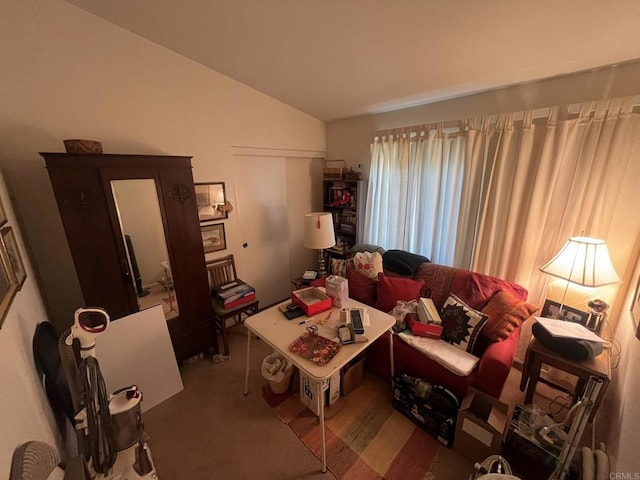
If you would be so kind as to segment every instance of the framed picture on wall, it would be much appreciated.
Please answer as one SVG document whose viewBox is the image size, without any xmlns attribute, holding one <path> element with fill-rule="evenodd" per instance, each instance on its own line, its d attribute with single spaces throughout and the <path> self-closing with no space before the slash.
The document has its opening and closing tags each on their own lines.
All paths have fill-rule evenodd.
<svg viewBox="0 0 640 480">
<path fill-rule="evenodd" d="M 633 321 L 636 328 L 636 337 L 640 340 L 640 276 L 639 276 L 636 283 L 636 287 L 634 293 L 630 310 Z"/>
<path fill-rule="evenodd" d="M 224 219 L 228 218 L 227 210 L 223 208 L 226 203 L 226 195 L 224 182 L 215 182 L 211 183 L 194 183 L 199 220 L 201 224 L 207 222 Z"/>
<path fill-rule="evenodd" d="M 0 226 L 4 225 L 8 220 L 4 207 L 2 200 L 0 198 Z"/>
<path fill-rule="evenodd" d="M 18 289 L 17 281 L 6 250 L 3 243 L 0 243 L 0 328 L 1 328 L 10 305 Z"/>
<path fill-rule="evenodd" d="M 224 225 L 222 222 L 218 224 L 208 225 L 201 226 L 202 239 L 205 253 L 209 253 L 226 249 L 226 241 Z"/>
<path fill-rule="evenodd" d="M 12 227 L 6 226 L 0 230 L 0 237 L 8 255 L 9 260 L 17 281 L 19 291 L 21 289 L 26 279 L 27 274 L 24 265 Z"/>
</svg>

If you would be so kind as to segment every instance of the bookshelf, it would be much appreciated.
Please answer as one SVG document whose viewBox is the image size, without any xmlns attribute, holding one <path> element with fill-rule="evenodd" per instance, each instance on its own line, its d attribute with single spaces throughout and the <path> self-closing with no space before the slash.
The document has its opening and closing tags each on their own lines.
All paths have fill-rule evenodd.
<svg viewBox="0 0 640 480">
<path fill-rule="evenodd" d="M 323 179 L 323 211 L 332 212 L 333 221 L 336 238 L 336 247 L 325 250 L 330 257 L 339 258 L 344 258 L 348 249 L 362 240 L 363 219 L 366 200 L 366 182 L 362 180 L 330 179 Z"/>
</svg>

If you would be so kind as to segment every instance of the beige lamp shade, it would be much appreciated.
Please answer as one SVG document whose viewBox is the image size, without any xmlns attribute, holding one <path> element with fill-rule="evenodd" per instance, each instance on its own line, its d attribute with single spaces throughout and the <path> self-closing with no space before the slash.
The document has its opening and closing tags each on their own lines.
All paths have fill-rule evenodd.
<svg viewBox="0 0 640 480">
<path fill-rule="evenodd" d="M 336 244 L 334 230 L 332 213 L 327 212 L 306 213 L 304 220 L 304 245 L 306 248 L 319 250 L 332 247 Z"/>
<path fill-rule="evenodd" d="M 540 271 L 576 284 L 591 287 L 597 287 L 617 283 L 621 281 L 612 264 L 606 244 L 603 240 L 586 237 L 571 237 L 558 253 L 548 262 L 540 268 Z"/>
</svg>

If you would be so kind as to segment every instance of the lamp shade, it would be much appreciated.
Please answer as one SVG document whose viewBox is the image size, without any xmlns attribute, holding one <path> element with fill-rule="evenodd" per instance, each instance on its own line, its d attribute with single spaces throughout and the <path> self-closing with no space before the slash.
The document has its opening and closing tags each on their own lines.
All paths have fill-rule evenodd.
<svg viewBox="0 0 640 480">
<path fill-rule="evenodd" d="M 306 248 L 319 250 L 332 247 L 336 244 L 333 223 L 333 215 L 329 212 L 317 212 L 306 214 L 304 218 L 304 245 Z"/>
<path fill-rule="evenodd" d="M 556 255 L 539 270 L 545 273 L 581 285 L 591 287 L 597 287 L 621 282 L 612 264 L 606 244 L 603 240 L 586 237 L 570 237 L 568 241 Z"/>
</svg>

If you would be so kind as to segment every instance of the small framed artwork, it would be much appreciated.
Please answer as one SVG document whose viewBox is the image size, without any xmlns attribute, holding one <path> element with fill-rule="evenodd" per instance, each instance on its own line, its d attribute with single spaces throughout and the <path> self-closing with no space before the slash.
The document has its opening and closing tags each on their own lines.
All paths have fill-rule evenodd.
<svg viewBox="0 0 640 480">
<path fill-rule="evenodd" d="M 636 337 L 640 340 L 640 275 L 637 281 L 635 290 L 630 310 L 633 321 L 636 328 Z"/>
<path fill-rule="evenodd" d="M 9 260 L 17 281 L 19 291 L 21 289 L 26 279 L 27 274 L 24 265 L 12 227 L 6 226 L 0 230 L 0 237 L 8 255 Z"/>
<path fill-rule="evenodd" d="M 226 249 L 226 241 L 224 225 L 222 222 L 218 224 L 207 225 L 201 226 L 202 239 L 205 253 L 209 253 Z"/>
<path fill-rule="evenodd" d="M 579 323 L 586 327 L 589 322 L 592 313 L 580 311 L 562 304 L 562 312 L 560 312 L 561 303 L 546 299 L 541 313 L 541 317 L 557 319 Z"/>
<path fill-rule="evenodd" d="M 0 328 L 1 328 L 10 305 L 18 289 L 17 281 L 6 250 L 4 244 L 0 243 Z"/>
<path fill-rule="evenodd" d="M 224 182 L 215 182 L 211 183 L 194 183 L 199 219 L 201 223 L 224 219 L 228 218 L 227 210 L 224 208 L 226 203 L 226 195 Z"/>
<path fill-rule="evenodd" d="M 1 199 L 0 200 L 0 226 L 4 225 L 8 220 L 4 207 L 4 206 Z"/>
</svg>

